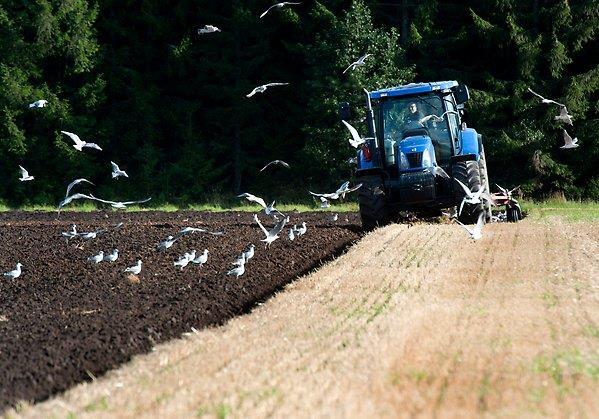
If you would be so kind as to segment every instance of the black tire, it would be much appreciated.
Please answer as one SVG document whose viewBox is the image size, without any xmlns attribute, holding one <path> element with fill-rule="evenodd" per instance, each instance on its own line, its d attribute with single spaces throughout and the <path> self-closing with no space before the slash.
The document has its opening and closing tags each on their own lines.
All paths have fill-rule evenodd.
<svg viewBox="0 0 599 419">
<path fill-rule="evenodd" d="M 384 189 L 384 185 L 381 177 L 376 175 L 360 176 L 356 181 L 363 184 L 358 193 L 359 206 L 363 229 L 369 231 L 389 223 L 389 210 Z"/>
<path fill-rule="evenodd" d="M 484 186 L 486 192 L 490 194 L 490 189 L 489 180 L 486 162 L 486 158 L 484 150 L 484 146 L 481 145 L 481 150 L 479 162 L 478 161 L 481 181 L 481 185 Z M 485 213 L 486 222 L 489 222 L 491 220 L 492 212 L 491 203 L 487 200 L 483 200 L 483 204 Z"/>
<path fill-rule="evenodd" d="M 522 215 L 521 211 L 519 207 L 514 205 L 515 206 L 508 206 L 506 210 L 506 218 L 508 222 L 517 222 L 521 220 L 522 219 Z"/>
<path fill-rule="evenodd" d="M 472 192 L 476 192 L 482 187 L 479 164 L 474 160 L 459 162 L 453 166 L 453 177 L 461 182 L 469 188 Z M 486 212 L 482 204 L 471 204 L 465 203 L 461 213 L 458 217 L 459 221 L 465 224 L 473 224 L 477 223 L 480 214 Z M 453 184 L 456 199 L 458 203 L 458 210 L 465 193 L 461 186 L 456 182 Z"/>
</svg>

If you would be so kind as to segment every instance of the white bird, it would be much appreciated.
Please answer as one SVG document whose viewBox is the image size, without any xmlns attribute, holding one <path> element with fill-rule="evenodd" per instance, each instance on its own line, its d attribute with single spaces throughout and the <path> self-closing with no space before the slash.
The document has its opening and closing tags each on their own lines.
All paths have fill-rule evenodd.
<svg viewBox="0 0 599 419">
<path fill-rule="evenodd" d="M 77 199 L 86 199 L 95 200 L 97 199 L 92 196 L 91 196 L 79 193 L 77 193 L 70 196 L 68 196 L 58 204 L 58 210 L 59 210 L 64 206 Z"/>
<path fill-rule="evenodd" d="M 236 277 L 237 278 L 245 273 L 245 264 L 243 264 L 227 272 L 227 275 L 235 275 Z"/>
<path fill-rule="evenodd" d="M 357 148 L 361 145 L 365 143 L 365 141 L 371 139 L 371 137 L 361 137 L 356 129 L 350 124 L 344 120 L 342 120 L 342 122 L 347 128 L 349 130 L 352 137 L 349 141 L 350 145 L 355 148 Z"/>
<path fill-rule="evenodd" d="M 173 236 L 169 235 L 166 239 L 158 244 L 157 247 L 158 250 L 165 250 L 171 247 L 177 239 L 178 238 L 173 238 Z"/>
<path fill-rule="evenodd" d="M 67 241 L 72 238 L 76 237 L 78 235 L 75 223 L 71 225 L 71 230 L 70 230 L 66 232 L 61 232 L 61 235 L 65 237 L 67 237 Z"/>
<path fill-rule="evenodd" d="M 511 199 L 512 195 L 513 192 L 519 188 L 520 188 L 520 185 L 510 190 L 501 186 L 497 184 L 496 185 L 500 190 L 502 193 L 508 197 L 508 199 Z"/>
<path fill-rule="evenodd" d="M 124 270 L 124 272 L 128 272 L 134 275 L 138 275 L 141 271 L 142 267 L 142 261 L 140 260 L 138 260 L 136 264 L 136 265 L 129 267 Z"/>
<path fill-rule="evenodd" d="M 191 252 L 187 252 L 183 255 L 188 259 L 189 262 L 193 261 L 196 257 L 196 250 L 192 250 Z"/>
<path fill-rule="evenodd" d="M 290 241 L 293 241 L 295 238 L 294 229 L 292 228 L 289 229 L 288 237 Z"/>
<path fill-rule="evenodd" d="M 566 130 L 564 128 L 563 132 L 563 136 L 565 144 L 559 148 L 564 149 L 569 149 L 576 148 L 579 146 L 577 138 L 572 139 L 572 137 L 568 134 Z"/>
<path fill-rule="evenodd" d="M 193 260 L 191 262 L 195 264 L 199 264 L 200 266 L 200 267 L 207 262 L 208 258 L 208 253 L 209 253 L 207 249 L 205 249 L 204 252 Z"/>
<path fill-rule="evenodd" d="M 568 114 L 567 108 L 565 106 L 561 106 L 563 107 L 560 107 L 560 115 L 555 116 L 554 119 L 560 121 L 562 121 L 572 126 L 573 124 L 572 119 L 572 115 Z"/>
<path fill-rule="evenodd" d="M 358 189 L 362 186 L 362 182 L 356 186 L 352 188 L 349 187 L 349 181 L 345 181 L 335 192 L 331 193 L 320 194 L 309 191 L 313 196 L 323 197 L 329 200 L 334 200 L 345 197 L 345 194 L 352 192 Z"/>
<path fill-rule="evenodd" d="M 84 178 L 80 178 L 76 179 L 67 186 L 66 195 L 65 193 L 65 198 L 68 198 L 70 192 L 73 187 L 78 184 L 84 182 L 86 182 L 92 185 L 94 185 L 92 182 Z"/>
<path fill-rule="evenodd" d="M 331 220 L 332 222 L 336 222 L 338 219 L 338 214 L 336 213 L 332 215 Z"/>
<path fill-rule="evenodd" d="M 66 135 L 72 139 L 74 143 L 73 146 L 76 150 L 81 151 L 84 147 L 93 148 L 102 151 L 102 148 L 95 143 L 89 143 L 82 140 L 81 140 L 79 136 L 73 133 L 65 131 L 60 132 Z"/>
<path fill-rule="evenodd" d="M 305 234 L 307 230 L 307 227 L 306 222 L 302 222 L 302 223 L 301 227 L 298 227 L 294 226 L 294 229 L 297 236 L 301 236 Z"/>
<path fill-rule="evenodd" d="M 465 195 L 461 203 L 459 208 L 458 215 L 461 214 L 464 204 L 467 203 L 475 205 L 481 203 L 481 197 L 486 188 L 482 187 L 477 191 L 473 193 L 470 189 L 459 180 L 457 179 L 453 179 L 460 184 L 465 193 Z"/>
<path fill-rule="evenodd" d="M 298 5 L 302 3 L 300 2 L 281 2 L 271 6 L 265 11 L 261 14 L 259 18 L 263 18 L 271 9 L 276 8 L 282 8 L 283 6 L 290 5 Z"/>
<path fill-rule="evenodd" d="M 434 176 L 439 176 L 443 178 L 450 179 L 450 177 L 442 167 L 438 166 L 428 167 L 427 171 L 431 172 Z"/>
<path fill-rule="evenodd" d="M 18 179 L 21 181 L 29 181 L 34 179 L 34 176 L 29 175 L 28 171 L 26 169 L 19 165 L 19 166 L 21 173 L 21 177 Z"/>
<path fill-rule="evenodd" d="M 141 200 L 132 201 L 118 202 L 101 199 L 96 197 L 92 195 L 90 195 L 92 199 L 97 201 L 100 202 L 108 204 L 112 207 L 116 209 L 125 209 L 127 205 L 131 205 L 136 204 L 145 203 L 151 200 L 151 197 Z"/>
<path fill-rule="evenodd" d="M 111 174 L 113 179 L 122 176 L 129 178 L 128 177 L 127 173 L 119 168 L 119 166 L 115 163 L 111 161 L 112 171 L 112 173 Z"/>
<path fill-rule="evenodd" d="M 104 253 L 105 252 L 101 251 L 96 255 L 94 255 L 87 258 L 87 260 L 93 262 L 97 264 L 98 263 L 102 261 L 104 257 Z"/>
<path fill-rule="evenodd" d="M 549 104 L 555 104 L 561 107 L 565 107 L 565 105 L 550 99 L 548 99 L 533 91 L 532 89 L 528 88 L 528 91 L 539 98 L 540 98 L 542 103 Z"/>
<path fill-rule="evenodd" d="M 112 253 L 104 255 L 103 261 L 113 262 L 117 260 L 119 255 L 119 251 L 118 249 L 114 249 Z"/>
<path fill-rule="evenodd" d="M 329 201 L 325 198 L 321 196 L 319 198 L 321 202 L 320 208 L 329 208 L 330 206 L 330 205 Z"/>
<path fill-rule="evenodd" d="M 365 64 L 365 59 L 372 55 L 370 54 L 366 54 L 362 56 L 358 59 L 358 60 L 349 65 L 343 72 L 344 75 L 348 70 L 350 70 L 351 68 L 352 71 L 359 66 L 361 66 Z"/>
<path fill-rule="evenodd" d="M 218 231 L 212 232 L 202 228 L 186 227 L 185 227 L 176 234 L 175 239 L 177 239 L 187 234 L 192 233 L 205 233 L 216 236 L 220 236 L 224 234 L 224 232 L 222 231 Z"/>
<path fill-rule="evenodd" d="M 22 269 L 21 269 L 23 265 L 19 262 L 14 270 L 4 273 L 3 272 L 3 276 L 7 277 L 11 279 L 15 279 L 19 277 L 21 275 L 22 271 Z"/>
<path fill-rule="evenodd" d="M 41 99 L 29 104 L 29 108 L 42 108 L 47 106 L 48 101 L 43 99 Z"/>
<path fill-rule="evenodd" d="M 257 203 L 258 204 L 264 208 L 268 207 L 267 206 L 264 200 L 264 199 L 261 198 L 249 193 L 244 193 L 237 196 L 239 198 L 246 198 L 248 201 Z"/>
<path fill-rule="evenodd" d="M 240 266 L 246 263 L 245 252 L 242 252 L 241 255 L 236 258 L 231 264 L 236 266 Z"/>
<path fill-rule="evenodd" d="M 202 28 L 199 28 L 197 32 L 199 34 L 206 34 L 210 33 L 221 32 L 221 31 L 218 27 L 211 25 L 206 25 Z"/>
<path fill-rule="evenodd" d="M 456 223 L 457 222 L 469 233 L 471 238 L 474 240 L 478 240 L 478 239 L 482 238 L 482 229 L 484 224 L 484 220 L 485 214 L 481 213 L 479 216 L 478 220 L 474 228 L 471 229 L 456 219 Z"/>
<path fill-rule="evenodd" d="M 286 168 L 290 168 L 290 165 L 287 163 L 281 160 L 274 160 L 265 165 L 260 171 L 261 172 L 271 165 L 275 164 L 279 164 Z"/>
<path fill-rule="evenodd" d="M 424 126 L 424 123 L 430 120 L 430 119 L 434 119 L 436 122 L 440 122 L 444 121 L 444 116 L 447 114 L 452 114 L 459 115 L 459 113 L 455 111 L 446 111 L 440 116 L 438 116 L 434 114 L 427 115 L 422 118 L 418 121 L 419 124 Z"/>
<path fill-rule="evenodd" d="M 185 255 L 181 257 L 175 262 L 174 261 L 174 266 L 179 266 L 181 270 L 188 265 L 189 261 L 190 261 L 186 255 Z"/>
<path fill-rule="evenodd" d="M 271 83 L 268 83 L 257 87 L 253 89 L 250 93 L 246 95 L 247 98 L 251 97 L 257 93 L 262 93 L 266 91 L 269 87 L 290 85 L 289 84 L 291 83 L 286 83 L 275 82 Z"/>
<path fill-rule="evenodd" d="M 104 233 L 107 230 L 101 229 L 91 232 L 78 233 L 78 236 L 82 237 L 84 239 L 88 240 L 96 238 L 98 234 Z"/>
<path fill-rule="evenodd" d="M 251 244 L 248 249 L 243 253 L 245 258 L 245 260 L 246 262 L 254 256 L 255 250 L 255 245 L 253 244 Z"/>
<path fill-rule="evenodd" d="M 278 238 L 278 234 L 282 231 L 286 222 L 287 222 L 287 218 L 284 218 L 280 221 L 269 231 L 267 231 L 258 218 L 259 217 L 254 213 L 254 219 L 257 223 L 265 235 L 265 239 L 260 240 L 265 242 L 267 246 L 271 246 L 269 245 Z"/>
</svg>

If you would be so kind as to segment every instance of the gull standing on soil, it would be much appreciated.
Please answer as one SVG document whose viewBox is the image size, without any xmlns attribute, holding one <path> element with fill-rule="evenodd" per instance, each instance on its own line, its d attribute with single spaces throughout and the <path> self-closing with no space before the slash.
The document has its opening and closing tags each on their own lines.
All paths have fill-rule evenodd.
<svg viewBox="0 0 599 419">
<path fill-rule="evenodd" d="M 461 203 L 459 208 L 458 215 L 460 215 L 462 211 L 464 204 L 467 203 L 475 205 L 481 203 L 481 197 L 485 190 L 484 186 L 474 193 L 465 185 L 458 179 L 453 179 L 460 184 L 465 193 L 465 195 Z"/>
<path fill-rule="evenodd" d="M 366 54 L 362 56 L 358 59 L 358 60 L 349 65 L 343 72 L 343 74 L 344 74 L 349 70 L 351 69 L 352 71 L 359 66 L 361 66 L 365 64 L 365 59 L 372 55 L 370 54 Z"/>
<path fill-rule="evenodd" d="M 573 124 L 572 119 L 572 115 L 568 114 L 568 112 L 566 106 L 562 106 L 561 108 L 560 106 L 560 115 L 555 116 L 554 119 L 560 121 L 562 121 L 572 126 Z"/>
<path fill-rule="evenodd" d="M 289 229 L 288 237 L 290 241 L 293 241 L 295 238 L 294 229 L 292 228 Z"/>
<path fill-rule="evenodd" d="M 279 2 L 281 3 L 277 3 L 271 6 L 265 11 L 261 14 L 259 18 L 263 18 L 271 9 L 276 8 L 282 8 L 283 6 L 290 5 L 298 5 L 302 3 L 300 2 Z"/>
<path fill-rule="evenodd" d="M 338 213 L 336 213 L 331 217 L 331 221 L 333 222 L 336 222 L 338 219 Z"/>
<path fill-rule="evenodd" d="M 345 194 L 352 192 L 358 189 L 362 186 L 362 182 L 356 186 L 352 188 L 349 187 L 349 181 L 345 181 L 334 193 L 327 193 L 321 194 L 308 191 L 311 195 L 325 198 L 328 200 L 334 200 L 345 197 Z"/>
<path fill-rule="evenodd" d="M 202 28 L 199 28 L 197 31 L 198 34 L 206 34 L 210 33 L 221 32 L 221 31 L 218 27 L 211 25 L 206 25 Z"/>
<path fill-rule="evenodd" d="M 43 108 L 47 106 L 48 101 L 44 99 L 40 99 L 28 105 L 30 109 L 31 108 Z"/>
<path fill-rule="evenodd" d="M 457 222 L 469 233 L 471 238 L 476 241 L 477 240 L 481 238 L 482 238 L 482 229 L 484 224 L 484 220 L 485 214 L 481 213 L 475 226 L 473 229 L 471 229 L 456 219 L 456 223 Z"/>
<path fill-rule="evenodd" d="M 240 256 L 233 262 L 231 264 L 236 266 L 240 266 L 245 264 L 246 262 L 245 254 L 243 251 Z"/>
<path fill-rule="evenodd" d="M 79 136 L 73 133 L 65 131 L 60 132 L 64 134 L 71 138 L 74 142 L 73 146 L 76 150 L 81 151 L 84 147 L 97 149 L 98 150 L 102 151 L 102 148 L 95 143 L 89 143 L 82 140 L 81 140 Z"/>
<path fill-rule="evenodd" d="M 247 250 L 243 253 L 246 262 L 250 260 L 254 255 L 255 251 L 255 245 L 253 244 L 251 244 Z"/>
<path fill-rule="evenodd" d="M 342 120 L 342 122 L 346 127 L 349 131 L 352 137 L 352 138 L 348 139 L 351 146 L 357 149 L 360 145 L 364 144 L 366 140 L 369 140 L 373 138 L 371 137 L 361 137 L 356 129 L 350 124 L 344 120 Z"/>
<path fill-rule="evenodd" d="M 540 98 L 542 103 L 547 104 L 553 104 L 557 105 L 561 107 L 565 107 L 565 105 L 550 99 L 548 99 L 533 91 L 532 89 L 528 88 L 528 91 L 539 98 Z"/>
<path fill-rule="evenodd" d="M 174 261 L 174 266 L 179 266 L 182 271 L 183 269 L 183 268 L 187 266 L 190 260 L 189 259 L 186 255 L 181 256 L 175 263 Z"/>
<path fill-rule="evenodd" d="M 118 249 L 114 249 L 112 253 L 104 255 L 103 261 L 113 262 L 117 260 L 119 255 L 119 251 Z"/>
<path fill-rule="evenodd" d="M 273 83 L 268 83 L 257 87 L 253 89 L 250 93 L 246 95 L 247 98 L 251 97 L 257 93 L 262 93 L 266 91 L 269 87 L 282 86 L 289 85 L 290 83 L 271 82 Z"/>
<path fill-rule="evenodd" d="M 97 263 L 101 262 L 104 258 L 104 253 L 105 252 L 101 251 L 96 255 L 94 255 L 87 258 L 87 260 L 93 262 L 97 264 Z"/>
<path fill-rule="evenodd" d="M 141 271 L 142 267 L 142 261 L 140 260 L 138 260 L 136 264 L 136 265 L 129 267 L 124 270 L 124 272 L 128 272 L 134 275 L 138 275 Z"/>
<path fill-rule="evenodd" d="M 261 172 L 263 171 L 270 166 L 276 164 L 278 164 L 286 168 L 290 168 L 290 165 L 287 163 L 281 160 L 274 160 L 265 165 L 260 171 Z"/>
<path fill-rule="evenodd" d="M 15 279 L 19 277 L 21 275 L 22 271 L 22 269 L 21 269 L 23 265 L 19 262 L 14 270 L 4 273 L 3 272 L 3 276 L 7 277 L 11 279 Z"/>
<path fill-rule="evenodd" d="M 92 185 L 94 185 L 92 182 L 84 178 L 80 178 L 76 179 L 67 186 L 66 194 L 65 195 L 65 199 L 68 198 L 70 192 L 73 187 L 78 184 L 84 182 L 86 182 Z"/>
<path fill-rule="evenodd" d="M 128 178 L 128 176 L 126 172 L 120 169 L 118 165 L 115 163 L 111 161 L 112 172 L 111 175 L 113 179 L 116 178 L 123 176 Z"/>
<path fill-rule="evenodd" d="M 227 275 L 235 275 L 236 277 L 237 278 L 245 273 L 245 264 L 243 264 L 239 266 L 235 268 L 234 268 L 227 272 Z"/>
<path fill-rule="evenodd" d="M 20 170 L 21 172 L 21 176 L 19 179 L 21 182 L 26 181 L 30 181 L 34 179 L 34 176 L 29 175 L 28 171 L 26 169 L 19 165 Z"/>
<path fill-rule="evenodd" d="M 302 222 L 302 223 L 301 227 L 298 227 L 294 226 L 294 230 L 296 234 L 298 237 L 303 235 L 306 233 L 307 229 L 306 222 Z"/>
<path fill-rule="evenodd" d="M 188 259 L 189 262 L 193 261 L 196 257 L 196 250 L 192 250 L 191 252 L 187 252 L 183 255 Z"/>
<path fill-rule="evenodd" d="M 572 137 L 568 134 L 566 130 L 564 128 L 563 132 L 563 136 L 565 144 L 559 148 L 564 149 L 569 149 L 576 148 L 579 146 L 577 138 L 572 139 Z"/>
<path fill-rule="evenodd" d="M 260 228 L 265 235 L 265 239 L 260 240 L 266 243 L 268 248 L 272 242 L 279 238 L 278 235 L 282 230 L 287 220 L 288 219 L 284 218 L 280 221 L 269 231 L 263 226 L 256 214 L 254 214 L 254 219 L 257 223 Z"/>
<path fill-rule="evenodd" d="M 193 260 L 191 262 L 195 264 L 199 264 L 201 268 L 207 261 L 208 259 L 208 249 L 205 249 L 204 252 Z"/>
</svg>

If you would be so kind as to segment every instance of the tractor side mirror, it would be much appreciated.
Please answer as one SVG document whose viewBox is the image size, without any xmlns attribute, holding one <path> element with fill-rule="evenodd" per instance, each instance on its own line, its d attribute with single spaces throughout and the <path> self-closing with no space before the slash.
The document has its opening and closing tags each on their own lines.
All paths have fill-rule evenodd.
<svg viewBox="0 0 599 419">
<path fill-rule="evenodd" d="M 352 116 L 351 108 L 350 104 L 346 102 L 343 102 L 339 104 L 339 106 L 338 111 L 340 120 L 350 120 Z"/>
<path fill-rule="evenodd" d="M 469 100 L 470 96 L 468 88 L 466 85 L 460 84 L 453 89 L 454 95 L 456 102 L 457 106 L 463 104 Z"/>
</svg>

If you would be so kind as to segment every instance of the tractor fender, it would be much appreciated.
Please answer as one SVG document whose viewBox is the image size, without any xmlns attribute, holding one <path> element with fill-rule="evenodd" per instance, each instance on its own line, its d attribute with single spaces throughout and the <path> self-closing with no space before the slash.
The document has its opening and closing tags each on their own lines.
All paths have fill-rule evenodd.
<svg viewBox="0 0 599 419">
<path fill-rule="evenodd" d="M 480 155 L 480 143 L 479 136 L 475 129 L 469 128 L 460 131 L 460 137 L 461 147 L 459 155 L 475 155 L 478 162 Z"/>
</svg>

